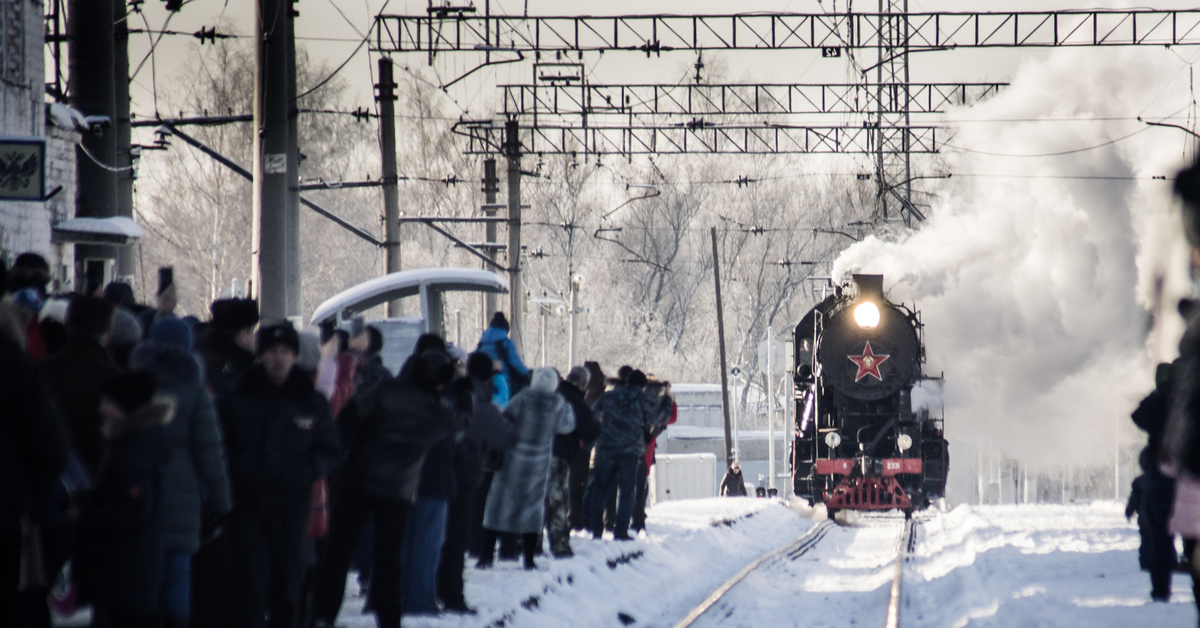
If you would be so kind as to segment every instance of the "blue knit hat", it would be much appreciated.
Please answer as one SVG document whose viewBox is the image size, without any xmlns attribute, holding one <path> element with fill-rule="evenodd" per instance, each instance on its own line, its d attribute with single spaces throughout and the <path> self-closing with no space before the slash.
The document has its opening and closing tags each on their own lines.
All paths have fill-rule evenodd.
<svg viewBox="0 0 1200 628">
<path fill-rule="evenodd" d="M 171 317 L 161 319 L 152 325 L 150 332 L 150 339 L 156 342 L 190 352 L 193 346 L 193 334 L 189 324 L 178 318 Z"/>
</svg>

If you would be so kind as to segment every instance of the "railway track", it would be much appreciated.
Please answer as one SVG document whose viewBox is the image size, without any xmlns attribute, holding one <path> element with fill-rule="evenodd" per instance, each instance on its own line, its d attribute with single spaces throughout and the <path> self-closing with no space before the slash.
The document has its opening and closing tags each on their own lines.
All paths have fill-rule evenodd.
<svg viewBox="0 0 1200 628">
<path fill-rule="evenodd" d="M 717 588 L 702 602 L 691 610 L 685 617 L 675 624 L 672 628 L 690 628 L 714 606 L 749 575 L 766 564 L 784 560 L 795 561 L 811 551 L 837 526 L 832 520 L 826 520 L 815 525 L 789 544 L 765 555 L 748 564 L 736 574 Z M 907 519 L 904 524 L 896 544 L 895 568 L 888 603 L 885 627 L 890 628 L 899 628 L 901 607 L 904 564 L 910 560 L 917 541 L 917 519 Z"/>
</svg>

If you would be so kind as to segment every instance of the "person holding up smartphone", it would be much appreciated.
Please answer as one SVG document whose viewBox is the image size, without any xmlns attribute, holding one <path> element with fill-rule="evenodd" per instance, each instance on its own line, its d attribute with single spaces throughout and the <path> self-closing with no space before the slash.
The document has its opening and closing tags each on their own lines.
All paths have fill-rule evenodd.
<svg viewBox="0 0 1200 628">
<path fill-rule="evenodd" d="M 148 339 L 150 330 L 154 323 L 165 318 L 176 318 L 175 312 L 178 300 L 176 288 L 173 278 L 173 267 L 160 267 L 158 273 L 158 288 L 156 294 L 156 308 L 142 313 L 139 319 L 143 333 L 143 339 Z"/>
</svg>

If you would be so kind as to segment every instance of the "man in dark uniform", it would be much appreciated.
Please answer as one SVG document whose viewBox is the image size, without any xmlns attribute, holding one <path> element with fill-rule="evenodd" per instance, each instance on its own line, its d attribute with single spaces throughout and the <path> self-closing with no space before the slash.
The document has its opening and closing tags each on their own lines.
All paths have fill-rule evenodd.
<svg viewBox="0 0 1200 628">
<path fill-rule="evenodd" d="M 220 402 L 220 414 L 225 433 L 235 505 L 227 528 L 235 559 L 232 580 L 237 585 L 231 605 L 230 625 L 240 628 L 291 628 L 295 625 L 304 565 L 303 553 L 313 481 L 328 477 L 340 458 L 340 444 L 326 399 L 314 389 L 312 381 L 295 367 L 300 338 L 288 323 L 261 328 L 257 338 L 259 363 L 251 367 Z"/>
<path fill-rule="evenodd" d="M 212 303 L 210 310 L 212 314 L 211 330 L 200 349 L 207 369 L 206 382 L 210 390 L 218 400 L 230 391 L 239 379 L 255 362 L 254 328 L 259 321 L 257 302 L 251 299 L 222 299 Z"/>
</svg>

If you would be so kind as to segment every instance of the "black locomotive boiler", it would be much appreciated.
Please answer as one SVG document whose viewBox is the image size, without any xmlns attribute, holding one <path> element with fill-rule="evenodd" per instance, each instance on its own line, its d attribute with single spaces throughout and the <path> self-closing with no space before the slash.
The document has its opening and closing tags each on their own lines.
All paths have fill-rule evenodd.
<svg viewBox="0 0 1200 628">
<path fill-rule="evenodd" d="M 948 449 L 939 408 L 933 415 L 927 407 L 913 408 L 912 389 L 925 379 L 922 374 L 924 351 L 919 313 L 885 299 L 882 275 L 854 275 L 852 283 L 837 288 L 802 319 L 795 329 L 795 359 L 794 370 L 796 414 L 792 467 L 794 493 L 812 504 L 824 502 L 831 516 L 839 510 L 901 510 L 908 515 L 944 495 L 948 468 Z"/>
</svg>

